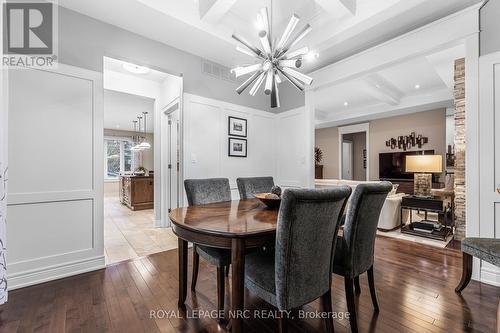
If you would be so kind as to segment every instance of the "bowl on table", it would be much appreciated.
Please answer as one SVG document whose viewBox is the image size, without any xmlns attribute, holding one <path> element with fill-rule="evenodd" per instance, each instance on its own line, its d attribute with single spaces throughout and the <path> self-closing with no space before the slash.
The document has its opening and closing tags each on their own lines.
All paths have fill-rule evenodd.
<svg viewBox="0 0 500 333">
<path fill-rule="evenodd" d="M 257 193 L 259 194 L 254 194 L 255 198 L 259 199 L 261 202 L 265 204 L 268 208 L 272 209 L 279 208 L 279 207 L 281 203 L 281 198 L 275 194 L 269 193 Z"/>
</svg>

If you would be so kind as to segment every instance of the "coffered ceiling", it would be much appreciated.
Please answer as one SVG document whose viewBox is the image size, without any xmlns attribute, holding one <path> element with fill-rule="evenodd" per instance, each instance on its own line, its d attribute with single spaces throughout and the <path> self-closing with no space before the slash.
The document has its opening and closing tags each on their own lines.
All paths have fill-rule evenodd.
<svg viewBox="0 0 500 333">
<path fill-rule="evenodd" d="M 254 60 L 235 51 L 236 42 L 231 39 L 232 32 L 237 32 L 259 45 L 257 39 L 256 14 L 261 7 L 265 6 L 272 10 L 272 25 L 275 37 L 279 37 L 292 14 L 297 13 L 301 18 L 299 26 L 308 23 L 312 25 L 314 31 L 301 42 L 320 54 L 318 59 L 305 65 L 304 71 L 311 71 L 389 39 L 445 16 L 478 2 L 479 0 L 339 0 L 141 0 L 87 0 L 83 1 L 67 0 L 59 0 L 60 5 L 145 36 L 230 67 Z"/>
</svg>

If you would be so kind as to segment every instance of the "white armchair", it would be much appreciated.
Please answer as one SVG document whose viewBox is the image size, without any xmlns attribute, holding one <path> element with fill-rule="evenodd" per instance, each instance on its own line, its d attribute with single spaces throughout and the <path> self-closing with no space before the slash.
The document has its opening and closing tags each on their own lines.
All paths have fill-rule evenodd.
<svg viewBox="0 0 500 333">
<path fill-rule="evenodd" d="M 401 216 L 401 212 L 400 210 L 402 198 L 406 194 L 402 193 L 396 193 L 398 194 L 389 195 L 386 199 L 381 211 L 378 224 L 378 229 L 383 231 L 387 231 L 392 230 L 400 226 Z"/>
<path fill-rule="evenodd" d="M 400 210 L 402 198 L 407 194 L 401 193 L 397 193 L 395 194 L 389 194 L 386 199 L 383 207 L 382 208 L 378 224 L 378 229 L 382 231 L 387 231 L 392 230 L 400 226 L 400 219 L 401 221 Z M 318 180 L 314 181 L 317 188 L 343 185 L 347 185 L 351 186 L 354 190 L 357 185 L 361 183 L 365 183 L 367 182 L 359 181 L 342 180 L 332 179 L 326 179 Z M 404 217 L 405 221 L 409 213 L 406 212 Z"/>
</svg>

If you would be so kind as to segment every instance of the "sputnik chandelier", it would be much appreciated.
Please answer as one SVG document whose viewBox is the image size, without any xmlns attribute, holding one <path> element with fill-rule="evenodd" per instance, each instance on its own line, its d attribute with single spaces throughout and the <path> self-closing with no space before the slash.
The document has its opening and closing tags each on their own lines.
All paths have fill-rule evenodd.
<svg viewBox="0 0 500 333">
<path fill-rule="evenodd" d="M 267 8 L 262 8 L 257 16 L 257 20 L 262 29 L 258 35 L 262 46 L 262 50 L 252 45 L 242 37 L 236 34 L 232 34 L 232 38 L 236 40 L 245 47 L 237 46 L 237 50 L 258 59 L 260 63 L 235 68 L 230 71 L 237 77 L 249 74 L 252 75 L 235 90 L 239 95 L 251 85 L 250 95 L 254 96 L 264 82 L 264 93 L 271 96 L 271 108 L 275 108 L 280 106 L 278 85 L 282 82 L 281 75 L 285 78 L 300 91 L 304 91 L 305 85 L 310 85 L 313 79 L 306 75 L 295 70 L 300 68 L 305 57 L 309 55 L 309 48 L 305 47 L 289 52 L 292 48 L 310 32 L 312 28 L 309 24 L 305 25 L 292 39 L 291 36 L 299 21 L 298 15 L 294 14 L 291 18 L 286 28 L 278 42 L 272 40 L 271 31 L 271 26 Z"/>
</svg>

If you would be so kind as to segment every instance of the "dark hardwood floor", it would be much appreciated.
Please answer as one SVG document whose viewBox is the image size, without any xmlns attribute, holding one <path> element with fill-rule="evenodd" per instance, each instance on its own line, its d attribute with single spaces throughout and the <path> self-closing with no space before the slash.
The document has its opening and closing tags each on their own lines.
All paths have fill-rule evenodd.
<svg viewBox="0 0 500 333">
<path fill-rule="evenodd" d="M 177 251 L 173 250 L 113 265 L 106 269 L 9 292 L 9 303 L 0 307 L 0 332 L 155 332 L 220 332 L 225 329 L 214 320 L 189 318 L 183 313 L 177 314 Z M 359 332 L 495 332 L 497 305 L 500 298 L 500 289 L 473 281 L 464 291 L 462 296 L 455 294 L 454 289 L 461 276 L 461 253 L 454 248 L 442 249 L 420 245 L 390 238 L 378 237 L 376 244 L 375 278 L 380 308 L 378 316 L 373 313 L 366 276 L 361 277 L 361 293 L 357 300 Z M 201 262 L 196 294 L 188 291 L 187 309 L 216 310 L 216 272 L 214 267 Z M 324 332 L 323 320 L 319 319 L 293 320 L 290 324 L 290 332 Z M 245 319 L 246 332 L 276 332 L 278 323 L 276 319 Z M 343 280 L 335 275 L 333 282 L 333 311 L 346 311 Z M 246 308 L 273 310 L 268 304 L 246 293 Z M 348 319 L 335 320 L 335 332 L 350 332 Z M 176 315 L 169 318 L 157 318 L 166 313 L 158 313 L 156 318 L 149 318 L 152 310 L 172 311 Z M 321 310 L 317 301 L 304 308 L 311 311 Z M 226 294 L 226 305 L 231 301 Z"/>
</svg>

